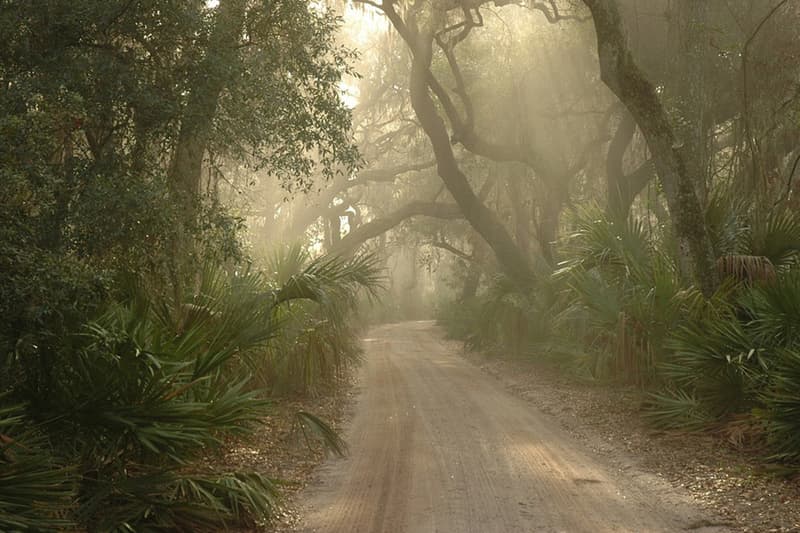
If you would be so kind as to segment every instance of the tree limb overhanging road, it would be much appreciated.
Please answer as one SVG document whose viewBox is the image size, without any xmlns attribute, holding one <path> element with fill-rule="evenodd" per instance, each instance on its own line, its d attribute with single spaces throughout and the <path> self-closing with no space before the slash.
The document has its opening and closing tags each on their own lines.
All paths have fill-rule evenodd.
<svg viewBox="0 0 800 533">
<path fill-rule="evenodd" d="M 536 410 L 535 406 L 511 395 L 497 382 L 459 356 L 456 344 L 446 341 L 431 322 L 411 322 L 376 327 L 364 340 L 366 359 L 360 378 L 361 391 L 346 435 L 352 449 L 349 458 L 329 461 L 305 495 L 306 521 L 302 530 L 309 532 L 576 532 L 628 531 L 632 532 L 727 531 L 709 520 L 682 495 L 654 477 L 627 469 L 624 473 L 609 466 L 561 430 L 555 421 Z"/>
</svg>

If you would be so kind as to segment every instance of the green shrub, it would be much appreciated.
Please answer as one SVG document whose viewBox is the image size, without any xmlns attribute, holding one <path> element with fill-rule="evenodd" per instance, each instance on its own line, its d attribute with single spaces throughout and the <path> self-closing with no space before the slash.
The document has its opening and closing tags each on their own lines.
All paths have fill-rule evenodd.
<svg viewBox="0 0 800 533">
<path fill-rule="evenodd" d="M 7 404 L 0 408 L 0 531 L 48 531 L 71 528 L 74 524 L 68 517 L 66 511 L 71 508 L 74 495 L 74 472 L 57 460 L 50 447 L 44 434 L 32 427 L 24 406 L 19 404 Z M 4 403 L 9 399 L 3 396 Z"/>
<path fill-rule="evenodd" d="M 660 367 L 662 377 L 668 383 L 703 403 L 710 414 L 718 419 L 730 414 L 748 411 L 757 405 L 756 401 L 763 376 L 768 367 L 768 356 L 762 348 L 755 344 L 743 325 L 733 316 L 722 316 L 684 325 L 673 334 L 667 343 L 671 355 Z"/>
<path fill-rule="evenodd" d="M 46 373 L 50 379 L 32 388 L 26 380 L 11 389 L 0 405 L 0 435 L 16 444 L 20 426 L 34 423 L 40 430 L 41 442 L 22 434 L 22 440 L 33 442 L 39 451 L 24 457 L 12 444 L 3 448 L 7 477 L 0 476 L 0 493 L 11 491 L 11 482 L 26 488 L 0 506 L 0 520 L 25 522 L 35 516 L 14 502 L 28 501 L 42 516 L 28 528 L 46 530 L 45 524 L 68 524 L 67 516 L 90 531 L 191 530 L 215 531 L 233 524 L 254 524 L 270 515 L 277 491 L 269 479 L 250 472 L 220 472 L 207 466 L 205 459 L 220 451 L 231 435 L 246 435 L 270 406 L 265 391 L 252 386 L 253 377 L 278 357 L 296 356 L 299 350 L 315 350 L 312 359 L 335 365 L 325 357 L 347 357 L 358 351 L 348 319 L 361 289 L 376 290 L 381 280 L 373 257 L 349 259 L 322 258 L 308 262 L 279 283 L 255 269 L 226 269 L 210 264 L 201 273 L 191 294 L 177 297 L 151 293 L 140 283 L 129 283 L 127 302 L 108 304 L 105 312 L 75 332 L 60 335 L 45 360 L 16 350 L 12 354 L 22 375 Z M 345 445 L 323 422 L 309 413 L 300 413 L 297 420 L 307 437 L 320 440 L 341 454 Z M 319 323 L 319 317 L 337 313 L 331 323 Z M 27 399 L 25 412 L 9 402 Z M 299 346 L 285 354 L 280 350 L 291 345 Z M 279 374 L 278 379 L 290 379 L 293 375 Z M 40 443 L 49 442 L 53 445 L 50 451 Z M 326 378 L 322 371 L 313 378 Z M 46 359 L 47 369 L 38 368 Z"/>
<path fill-rule="evenodd" d="M 759 415 L 765 422 L 765 431 L 770 454 L 768 459 L 793 465 L 800 469 L 800 349 L 794 349 L 779 350 L 770 369 L 768 384 L 761 393 L 760 398 L 764 405 L 763 409 L 758 411 Z"/>
<path fill-rule="evenodd" d="M 246 359 L 259 384 L 277 394 L 292 392 L 316 392 L 320 387 L 337 381 L 345 370 L 360 362 L 361 351 L 354 319 L 360 302 L 358 296 L 365 293 L 370 298 L 375 297 L 382 286 L 383 280 L 377 256 L 365 255 L 350 259 L 323 256 L 312 260 L 308 252 L 298 246 L 290 246 L 273 254 L 269 260 L 266 282 L 275 289 L 276 300 L 272 311 L 274 319 L 281 324 L 281 333 L 264 350 L 249 354 Z"/>
</svg>

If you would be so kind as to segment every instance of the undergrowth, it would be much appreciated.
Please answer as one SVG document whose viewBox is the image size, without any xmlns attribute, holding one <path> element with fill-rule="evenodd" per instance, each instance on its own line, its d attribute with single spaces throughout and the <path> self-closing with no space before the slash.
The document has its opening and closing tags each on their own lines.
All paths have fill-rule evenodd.
<svg viewBox="0 0 800 533">
<path fill-rule="evenodd" d="M 760 449 L 764 459 L 797 471 L 800 464 L 800 216 L 778 207 L 767 214 L 746 202 L 724 202 L 718 196 L 712 199 L 706 214 L 713 234 L 721 285 L 709 298 L 681 278 L 672 237 L 660 226 L 633 216 L 626 222 L 614 221 L 596 207 L 576 210 L 567 224 L 571 229 L 558 245 L 562 260 L 556 270 L 538 276 L 522 289 L 501 275 L 491 279 L 473 299 L 441 304 L 437 318 L 451 337 L 464 340 L 470 348 L 553 361 L 564 369 L 597 379 L 639 387 L 644 394 L 643 417 L 656 428 L 689 431 L 710 429 L 738 435 L 737 439 Z"/>
</svg>

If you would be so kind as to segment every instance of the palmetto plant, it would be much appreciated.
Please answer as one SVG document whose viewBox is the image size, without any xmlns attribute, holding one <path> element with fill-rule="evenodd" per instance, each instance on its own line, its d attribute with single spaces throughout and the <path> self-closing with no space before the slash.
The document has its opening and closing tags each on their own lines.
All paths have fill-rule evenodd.
<svg viewBox="0 0 800 533">
<path fill-rule="evenodd" d="M 768 383 L 764 388 L 761 397 L 764 407 L 759 413 L 764 420 L 766 437 L 770 452 L 769 459 L 791 464 L 796 468 L 800 468 L 800 348 L 795 345 L 795 349 L 779 349 L 775 355 Z"/>
<path fill-rule="evenodd" d="M 650 396 L 646 406 L 647 417 L 659 427 L 681 428 L 731 420 L 740 413 L 761 412 L 766 392 L 775 388 L 769 383 L 778 370 L 776 353 L 788 346 L 794 346 L 799 338 L 800 308 L 797 303 L 800 293 L 794 268 L 800 251 L 800 220 L 795 213 L 781 207 L 759 205 L 721 187 L 712 194 L 706 214 L 718 259 L 717 266 L 724 283 L 717 296 L 705 305 L 706 312 L 674 329 L 666 342 L 667 355 L 658 370 L 665 389 Z"/>
<path fill-rule="evenodd" d="M 662 377 L 670 384 L 701 400 L 710 414 L 718 419 L 728 414 L 746 411 L 754 407 L 757 393 L 761 382 L 761 378 L 768 366 L 768 357 L 762 348 L 755 343 L 744 326 L 733 315 L 715 317 L 682 326 L 673 334 L 667 343 L 670 354 L 669 359 L 660 366 Z"/>
<path fill-rule="evenodd" d="M 96 531 L 137 530 L 144 528 L 209 529 L 231 521 L 266 515 L 275 492 L 267 479 L 238 472 L 220 473 L 196 466 L 198 458 L 219 448 L 227 435 L 241 433 L 258 420 L 268 405 L 255 391 L 246 391 L 247 375 L 230 373 L 226 367 L 239 351 L 256 348 L 277 333 L 277 325 L 269 316 L 263 292 L 257 308 L 257 275 L 227 276 L 216 271 L 205 272 L 201 286 L 207 290 L 179 322 L 167 321 L 168 314 L 156 312 L 156 306 L 118 305 L 87 326 L 78 346 L 62 355 L 58 369 L 58 386 L 50 395 L 51 405 L 44 423 L 50 433 L 61 438 L 61 454 L 76 460 L 78 493 L 75 515 L 77 521 Z"/>
<path fill-rule="evenodd" d="M 769 354 L 769 366 L 759 392 L 759 399 L 764 407 L 756 412 L 765 424 L 765 434 L 772 459 L 790 463 L 800 468 L 800 269 L 795 268 L 784 273 L 775 283 L 753 289 L 744 297 L 744 306 L 751 319 L 748 325 L 753 337 Z"/>
<path fill-rule="evenodd" d="M 768 209 L 764 215 L 759 209 L 751 218 L 749 228 L 747 246 L 751 255 L 766 257 L 777 269 L 781 271 L 790 269 L 800 263 L 800 214 L 786 207 Z"/>
<path fill-rule="evenodd" d="M 501 344 L 508 350 L 509 324 L 533 324 L 563 350 L 578 339 L 583 355 L 575 360 L 594 376 L 609 376 L 635 383 L 649 391 L 644 402 L 644 417 L 656 427 L 694 431 L 716 426 L 733 441 L 758 445 L 769 459 L 800 467 L 800 253 L 800 217 L 795 213 L 772 204 L 765 208 L 724 191 L 713 192 L 706 213 L 722 284 L 708 298 L 681 277 L 670 238 L 658 227 L 633 218 L 624 224 L 610 219 L 597 206 L 577 208 L 570 223 L 571 231 L 562 242 L 561 256 L 567 258 L 547 283 L 539 280 L 531 294 L 500 278 L 481 296 L 474 307 L 464 306 L 446 316 L 452 331 L 459 331 L 479 349 Z M 528 347 L 541 352 L 545 346 L 533 344 Z"/>
<path fill-rule="evenodd" d="M 562 271 L 570 271 L 579 267 L 583 270 L 600 269 L 618 282 L 633 271 L 647 269 L 651 260 L 653 248 L 653 237 L 644 221 L 632 217 L 623 223 L 611 218 L 596 205 L 577 208 L 572 212 L 570 225 L 572 229 L 566 236 L 563 243 L 563 255 L 570 258 L 560 264 Z"/>
<path fill-rule="evenodd" d="M 667 390 L 653 395 L 647 405 L 648 417 L 659 427 L 685 428 L 688 419 L 699 420 L 698 413 L 702 413 L 706 424 L 725 422 L 743 414 L 755 415 L 758 422 L 749 427 L 762 433 L 773 458 L 797 462 L 800 457 L 800 447 L 796 437 L 799 429 L 797 414 L 800 385 L 800 359 L 796 356 L 800 345 L 800 273 L 795 269 L 780 274 L 776 279 L 742 286 L 730 295 L 727 305 L 715 305 L 716 311 L 677 329 L 668 340 L 669 359 L 659 368 Z"/>
<path fill-rule="evenodd" d="M 717 267 L 722 277 L 730 277 L 736 280 L 748 282 L 773 279 L 777 273 L 782 272 L 797 264 L 800 259 L 800 215 L 784 206 L 763 205 L 732 189 L 717 187 L 713 192 L 706 210 L 706 219 L 717 257 Z"/>
<path fill-rule="evenodd" d="M 743 293 L 740 299 L 746 315 L 750 320 L 748 328 L 757 343 L 768 346 L 796 347 L 800 345 L 800 269 L 796 268 L 782 274 L 779 279 L 771 283 L 760 284 Z"/>
<path fill-rule="evenodd" d="M 682 389 L 667 389 L 656 392 L 651 392 L 644 403 L 644 417 L 652 426 L 660 428 L 677 429 L 685 431 L 695 431 L 704 429 L 714 420 L 713 416 L 708 412 L 706 404 L 695 395 L 689 393 Z"/>
<path fill-rule="evenodd" d="M 67 518 L 65 511 L 74 496 L 73 472 L 57 461 L 44 435 L 30 425 L 23 405 L 11 404 L 0 408 L 0 531 L 43 531 L 69 528 L 75 524 Z"/>
<path fill-rule="evenodd" d="M 642 220 L 632 219 L 624 223 L 611 219 L 596 207 L 577 210 L 573 215 L 573 230 L 566 238 L 564 246 L 568 259 L 554 275 L 566 280 L 571 289 L 572 315 L 578 320 L 577 329 L 592 349 L 587 351 L 587 363 L 594 376 L 609 375 L 642 385 L 654 379 L 655 365 L 661 355 L 663 338 L 681 317 L 687 302 L 692 301 L 692 294 L 685 291 L 673 262 L 669 256 L 658 249 L 657 237 Z"/>
<path fill-rule="evenodd" d="M 66 516 L 91 531 L 141 531 L 145 530 L 216 531 L 233 524 L 253 523 L 269 515 L 278 491 L 269 479 L 253 472 L 219 471 L 208 466 L 204 458 L 218 452 L 230 435 L 245 434 L 270 407 L 264 393 L 253 385 L 254 378 L 278 348 L 311 335 L 318 325 L 305 329 L 300 337 L 292 330 L 288 307 L 309 305 L 324 306 L 328 313 L 337 305 L 353 308 L 359 289 L 377 290 L 380 274 L 373 258 L 323 258 L 307 262 L 280 283 L 273 276 L 251 269 L 226 269 L 209 264 L 200 274 L 192 294 L 180 298 L 157 296 L 135 289 L 127 300 L 112 305 L 80 332 L 64 340 L 50 370 L 55 379 L 26 409 L 6 407 L 0 413 L 3 456 L 10 468 L 6 477 L 0 474 L 0 493 L 14 480 L 19 499 L 31 502 L 40 519 L 27 529 L 46 530 L 68 523 Z M 306 434 L 321 439 L 341 454 L 345 445 L 321 420 L 308 413 L 299 413 L 297 419 Z M 54 449 L 26 456 L 8 442 L 27 442 L 33 438 L 15 429 L 34 420 Z M 31 513 L 11 505 L 13 498 L 0 502 L 0 523 L 29 520 Z M 345 328 L 343 315 L 336 324 Z M 22 526 L 2 529 L 26 529 Z"/>
<path fill-rule="evenodd" d="M 259 384 L 277 393 L 302 391 L 313 392 L 321 385 L 337 380 L 344 370 L 359 361 L 361 353 L 352 318 L 359 304 L 359 295 L 365 294 L 369 298 L 375 297 L 384 282 L 377 257 L 370 254 L 350 259 L 328 257 L 312 258 L 308 252 L 295 245 L 275 251 L 267 262 L 267 283 L 274 287 L 275 301 L 272 311 L 273 318 L 281 324 L 281 334 L 263 351 L 250 353 L 247 361 Z"/>
</svg>

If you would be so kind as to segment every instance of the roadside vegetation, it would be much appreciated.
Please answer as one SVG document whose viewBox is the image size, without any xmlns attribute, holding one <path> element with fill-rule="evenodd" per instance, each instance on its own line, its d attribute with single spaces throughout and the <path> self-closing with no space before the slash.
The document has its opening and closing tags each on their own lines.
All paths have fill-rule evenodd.
<svg viewBox="0 0 800 533">
<path fill-rule="evenodd" d="M 687 431 L 714 430 L 759 453 L 776 468 L 795 473 L 800 465 L 799 419 L 800 221 L 797 196 L 800 122 L 796 58 L 800 43 L 790 26 L 800 15 L 793 2 L 650 2 L 646 10 L 634 0 L 584 0 L 458 10 L 448 4 L 410 7 L 392 2 L 363 8 L 385 22 L 393 39 L 375 40 L 377 58 L 364 67 L 364 101 L 353 118 L 371 165 L 343 196 L 342 210 L 355 210 L 361 223 L 338 244 L 350 248 L 368 237 L 373 248 L 395 252 L 397 262 L 409 261 L 420 275 L 393 287 L 398 303 L 409 289 L 433 307 L 450 334 L 475 348 L 552 361 L 584 376 L 642 389 L 644 415 L 655 428 Z M 391 195 L 379 193 L 389 180 Z"/>
<path fill-rule="evenodd" d="M 573 214 L 572 227 L 558 247 L 566 258 L 552 274 L 538 278 L 523 292 L 501 276 L 489 282 L 485 290 L 468 301 L 442 304 L 438 319 L 454 337 L 464 339 L 472 348 L 543 360 L 584 377 L 640 387 L 644 393 L 643 416 L 656 428 L 689 431 L 713 429 L 741 445 L 760 450 L 765 460 L 795 470 L 800 464 L 797 418 L 800 341 L 795 331 L 800 323 L 799 291 L 800 221 L 793 212 L 775 211 L 758 221 L 759 210 L 723 213 L 728 242 L 714 242 L 723 251 L 717 262 L 721 283 L 709 299 L 679 276 L 669 235 L 633 216 L 626 224 L 614 224 L 596 207 Z"/>
<path fill-rule="evenodd" d="M 335 379 L 358 360 L 357 327 L 351 320 L 362 294 L 375 294 L 382 282 L 382 267 L 372 254 L 340 258 L 309 250 L 309 243 L 282 246 L 280 236 L 256 243 L 246 231 L 246 211 L 229 198 L 228 174 L 255 168 L 286 188 L 303 188 L 338 165 L 351 169 L 358 158 L 349 135 L 349 112 L 340 101 L 338 84 L 351 53 L 334 42 L 337 20 L 300 2 L 276 2 L 264 10 L 250 2 L 223 2 L 217 9 L 200 2 L 100 2 L 5 5 L 0 16 L 5 43 L 0 58 L 0 176 L 0 360 L 0 531 L 213 531 L 261 522 L 271 514 L 280 491 L 264 472 L 223 470 L 214 466 L 231 438 L 244 438 L 270 410 L 273 397 L 284 392 L 306 392 Z M 313 413 L 297 413 L 305 436 L 319 439 L 339 454 L 345 451 L 341 439 Z M 269 48 L 238 47 L 245 26 L 249 37 Z"/>
</svg>

